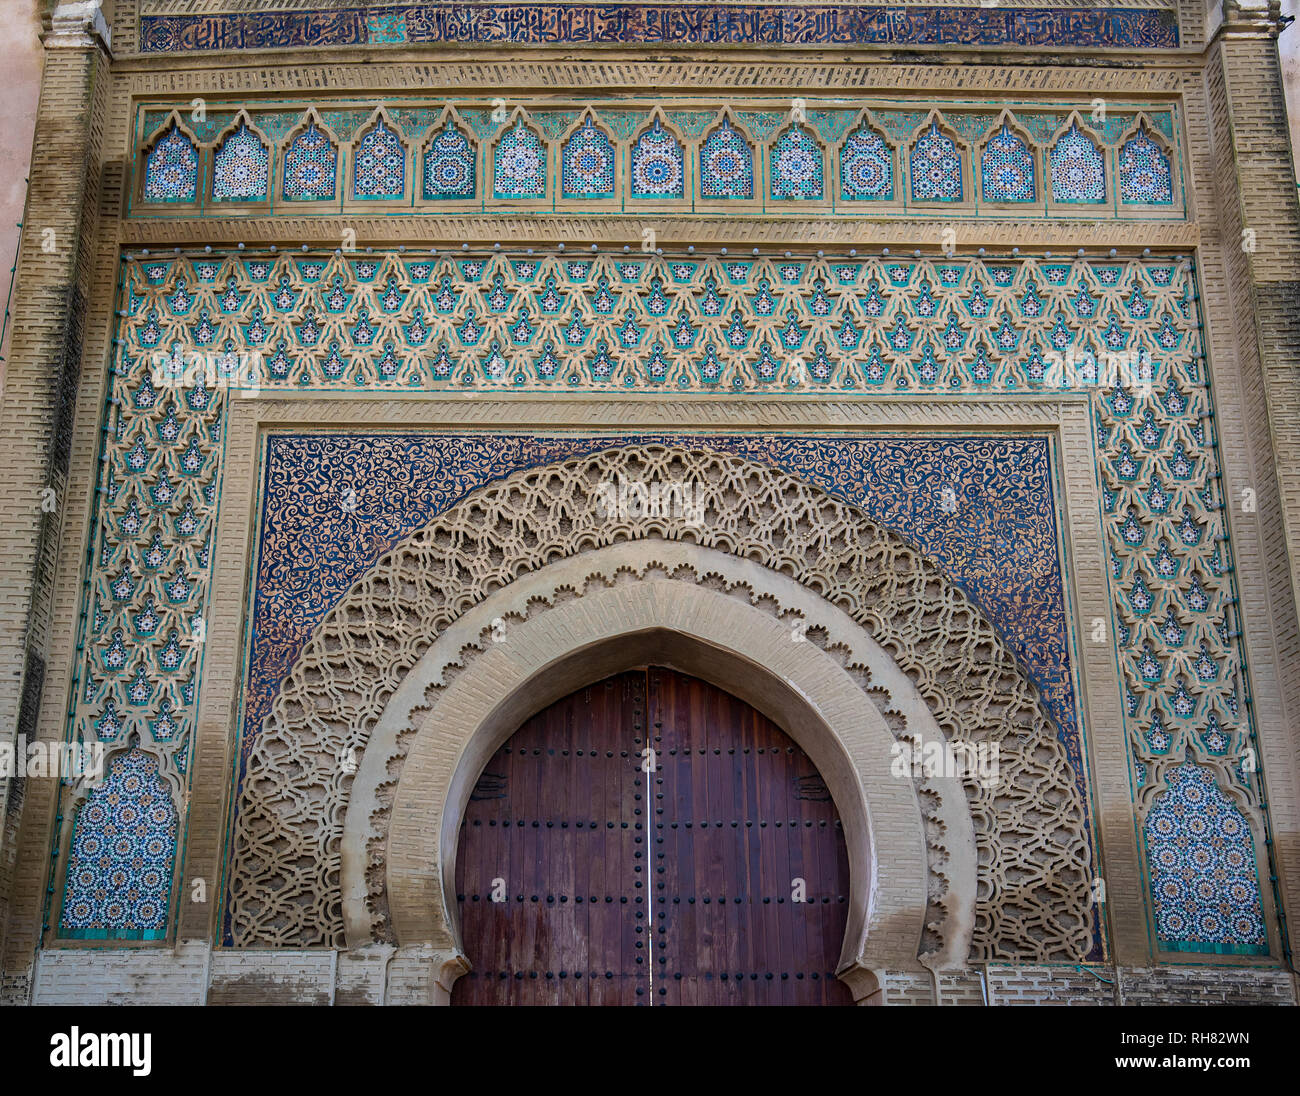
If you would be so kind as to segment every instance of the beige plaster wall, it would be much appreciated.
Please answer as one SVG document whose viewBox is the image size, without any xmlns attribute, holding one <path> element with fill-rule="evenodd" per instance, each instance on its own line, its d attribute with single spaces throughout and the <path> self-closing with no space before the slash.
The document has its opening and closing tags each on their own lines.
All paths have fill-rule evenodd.
<svg viewBox="0 0 1300 1096">
<path fill-rule="evenodd" d="M 1300 148 L 1300 29 L 1293 24 L 1281 33 L 1279 42 L 1285 91 L 1293 151 Z M 1282 0 L 1281 9 L 1284 15 L 1300 17 L 1300 0 Z M 1300 182 L 1300 168 L 1296 174 Z"/>
<path fill-rule="evenodd" d="M 22 221 L 26 192 L 26 179 L 30 161 L 43 58 L 40 40 L 39 0 L 0 0 L 0 140 L 0 302 L 7 306 L 7 297 L 19 239 L 18 222 Z M 7 331 L 0 348 L 0 387 L 3 383 L 9 340 Z M 14 319 L 10 316 L 9 329 L 13 327 Z"/>
</svg>

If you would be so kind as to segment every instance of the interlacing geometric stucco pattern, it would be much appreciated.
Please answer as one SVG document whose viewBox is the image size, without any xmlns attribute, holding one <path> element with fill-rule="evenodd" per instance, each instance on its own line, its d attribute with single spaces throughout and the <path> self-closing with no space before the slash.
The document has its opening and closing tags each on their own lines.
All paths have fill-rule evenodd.
<svg viewBox="0 0 1300 1096">
<path fill-rule="evenodd" d="M 777 471 L 718 454 L 647 448 L 618 450 L 513 475 L 473 494 L 382 558 L 325 619 L 297 661 L 251 751 L 232 846 L 231 925 L 237 944 L 284 946 L 343 943 L 338 840 L 351 777 L 339 759 L 361 750 L 385 703 L 429 644 L 469 608 L 522 574 L 585 550 L 650 537 L 690 541 L 750 560 L 795 579 L 842 609 L 866 629 L 910 677 L 950 741 L 998 743 L 1002 779 L 990 786 L 966 782 L 981 866 L 972 952 L 978 958 L 1081 960 L 1091 946 L 1090 859 L 1083 806 L 1054 725 L 1003 640 L 963 593 L 916 550 L 860 512 Z M 621 477 L 631 481 L 692 484 L 702 493 L 706 520 L 696 525 L 687 513 L 653 519 L 609 517 L 600 503 L 602 486 Z"/>
<path fill-rule="evenodd" d="M 1146 377 L 1162 391 L 1170 380 L 1203 386 L 1191 267 L 1170 261 L 1132 261 L 730 257 L 466 255 L 320 253 L 143 261 L 133 264 L 127 323 L 128 365 L 183 372 L 208 367 L 237 379 L 252 368 L 262 387 L 525 390 L 842 391 L 933 393 L 1089 390 L 1108 397 Z M 1107 381 L 1105 358 L 1129 361 L 1132 375 Z M 1110 408 L 1119 420 L 1142 415 L 1130 402 Z M 1164 401 L 1151 412 L 1179 416 L 1186 408 Z"/>
<path fill-rule="evenodd" d="M 265 438 L 249 650 L 238 755 L 242 761 L 287 673 L 320 620 L 385 551 L 481 486 L 524 468 L 539 467 L 619 446 L 660 445 L 725 453 L 779 469 L 858 508 L 923 551 L 981 607 L 1021 661 L 1055 721 L 1084 791 L 1085 755 L 1073 674 L 1049 439 L 1040 436 L 903 437 L 659 431 L 596 435 L 467 431 L 365 432 L 350 430 L 300 433 L 276 430 Z M 322 561 L 306 583 L 300 560 Z"/>
<path fill-rule="evenodd" d="M 387 253 L 217 253 L 127 262 L 115 350 L 70 736 L 113 745 L 133 734 L 183 784 L 199 683 L 229 383 L 253 378 L 262 390 L 396 390 L 904 392 L 935 397 L 1081 391 L 1091 393 L 1114 613 L 1102 639 L 1116 645 L 1140 824 L 1167 770 L 1196 754 L 1241 793 L 1247 821 L 1258 827 L 1263 811 L 1240 643 L 1241 626 L 1222 486 L 1193 266 L 1173 259 L 749 257 Z M 1191 937 L 1181 942 L 1186 951 L 1225 943 Z M 166 383 L 172 365 L 185 384 Z"/>
</svg>

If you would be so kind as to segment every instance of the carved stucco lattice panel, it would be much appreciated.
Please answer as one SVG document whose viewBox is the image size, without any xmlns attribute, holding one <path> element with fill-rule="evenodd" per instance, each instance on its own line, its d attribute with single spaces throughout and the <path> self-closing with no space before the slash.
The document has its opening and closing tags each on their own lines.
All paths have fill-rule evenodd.
<svg viewBox="0 0 1300 1096">
<path fill-rule="evenodd" d="M 1079 961 L 1091 945 L 1092 925 L 1088 904 L 1089 852 L 1084 811 L 1065 752 L 1035 690 L 991 625 L 931 561 L 859 512 L 775 470 L 716 454 L 647 447 L 612 452 L 518 473 L 473 494 L 383 557 L 324 620 L 294 666 L 250 755 L 233 837 L 230 925 L 238 945 L 301 946 L 342 943 L 339 839 L 351 778 L 338 759 L 363 748 L 384 704 L 431 641 L 471 606 L 520 575 L 556 560 L 614 543 L 656 537 L 694 542 L 759 563 L 794 579 L 844 610 L 874 637 L 913 681 L 950 741 L 998 743 L 1003 779 L 996 787 L 967 784 L 980 865 L 972 957 Z M 601 516 L 596 493 L 621 475 L 628 480 L 693 483 L 705 501 L 706 522 L 699 526 L 680 518 L 620 521 Z"/>
</svg>

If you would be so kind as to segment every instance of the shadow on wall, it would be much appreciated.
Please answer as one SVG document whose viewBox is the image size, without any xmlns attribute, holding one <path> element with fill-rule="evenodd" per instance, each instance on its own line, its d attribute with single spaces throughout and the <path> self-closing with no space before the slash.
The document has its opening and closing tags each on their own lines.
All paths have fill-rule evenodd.
<svg viewBox="0 0 1300 1096">
<path fill-rule="evenodd" d="M 6 0 L 0 7 L 0 72 L 4 72 L 5 90 L 0 115 L 0 215 L 0 296 L 8 310 L 12 268 L 15 264 L 19 239 L 18 223 L 22 220 L 42 70 L 40 0 Z M 2 389 L 12 317 L 0 345 L 0 394 Z"/>
</svg>

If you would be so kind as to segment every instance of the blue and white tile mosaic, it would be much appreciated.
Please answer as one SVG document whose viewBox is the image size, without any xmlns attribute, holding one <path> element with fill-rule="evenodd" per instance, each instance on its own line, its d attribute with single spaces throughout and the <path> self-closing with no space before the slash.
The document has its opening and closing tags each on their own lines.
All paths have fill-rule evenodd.
<svg viewBox="0 0 1300 1096">
<path fill-rule="evenodd" d="M 167 936 L 173 873 L 177 850 L 177 812 L 170 789 L 160 774 L 157 758 L 137 747 L 109 757 L 104 780 L 91 790 L 78 810 L 66 870 L 65 895 L 57 935 L 66 939 L 163 940 Z"/>
<path fill-rule="evenodd" d="M 744 135 L 725 119 L 704 141 L 700 149 L 700 193 L 704 199 L 748 199 L 754 196 L 754 152 Z"/>
<path fill-rule="evenodd" d="M 562 151 L 562 191 L 565 198 L 609 198 L 615 194 L 615 153 L 613 143 L 588 117 L 580 128 L 570 138 Z"/>
<path fill-rule="evenodd" d="M 353 165 L 353 197 L 360 199 L 393 200 L 404 197 L 406 185 L 406 160 L 405 149 L 398 134 L 381 119 L 365 132 L 356 146 Z"/>
<path fill-rule="evenodd" d="M 656 118 L 650 127 L 638 137 L 632 147 L 631 158 L 631 190 L 633 198 L 683 198 L 685 193 L 685 160 L 682 145 L 672 133 Z"/>
<path fill-rule="evenodd" d="M 266 201 L 269 195 L 270 151 L 266 144 L 244 124 L 223 141 L 214 154 L 212 191 L 214 199 L 232 201 Z"/>
<path fill-rule="evenodd" d="M 1212 769 L 1188 762 L 1169 769 L 1165 776 L 1166 789 L 1155 796 L 1146 819 L 1145 834 L 1157 933 L 1162 947 L 1166 950 L 1257 955 L 1269 953 L 1257 874 L 1255 850 L 1250 827 L 1241 812 L 1219 786 Z"/>
<path fill-rule="evenodd" d="M 981 183 L 984 200 L 992 202 L 1034 202 L 1037 195 L 1033 155 L 1027 145 L 1005 124 L 988 140 L 981 154 Z"/>
<path fill-rule="evenodd" d="M 325 132 L 314 121 L 290 143 L 285 155 L 283 174 L 283 197 L 289 201 L 305 201 L 326 200 L 335 198 L 338 151 Z"/>
<path fill-rule="evenodd" d="M 920 202 L 960 202 L 963 197 L 963 175 L 962 156 L 954 140 L 940 131 L 937 122 L 932 122 L 929 127 L 915 142 L 910 157 L 911 191 L 913 200 Z"/>
<path fill-rule="evenodd" d="M 428 141 L 424 154 L 423 197 L 428 200 L 472 199 L 476 192 L 476 173 L 475 150 L 468 137 L 449 121 Z"/>
<path fill-rule="evenodd" d="M 814 136 L 806 129 L 796 125 L 786 130 L 773 145 L 771 151 L 771 197 L 775 200 L 803 199 L 820 200 L 824 194 L 824 152 Z"/>
<path fill-rule="evenodd" d="M 547 149 L 541 138 L 519 119 L 499 140 L 494 151 L 494 196 L 499 200 L 522 199 L 540 199 L 546 196 Z"/>
<path fill-rule="evenodd" d="M 1057 202 L 1082 204 L 1101 203 L 1106 200 L 1106 174 L 1104 153 L 1076 123 L 1057 140 L 1049 155 L 1053 200 Z"/>
<path fill-rule="evenodd" d="M 198 153 L 193 141 L 174 124 L 153 145 L 145 160 L 143 193 L 146 202 L 192 202 L 196 200 L 198 185 Z"/>
<path fill-rule="evenodd" d="M 1121 203 L 1166 205 L 1173 203 L 1173 188 L 1170 161 L 1154 138 L 1143 126 L 1137 134 L 1122 146 L 1118 154 L 1119 174 L 1119 191 Z"/>
</svg>

